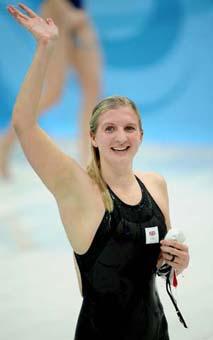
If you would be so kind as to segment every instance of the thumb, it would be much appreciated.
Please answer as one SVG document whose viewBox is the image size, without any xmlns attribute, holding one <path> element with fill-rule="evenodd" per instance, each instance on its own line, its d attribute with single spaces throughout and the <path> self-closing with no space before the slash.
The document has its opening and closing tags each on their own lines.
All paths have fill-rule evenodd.
<svg viewBox="0 0 213 340">
<path fill-rule="evenodd" d="M 47 18 L 46 21 L 48 24 L 53 24 L 53 20 L 51 18 Z"/>
</svg>

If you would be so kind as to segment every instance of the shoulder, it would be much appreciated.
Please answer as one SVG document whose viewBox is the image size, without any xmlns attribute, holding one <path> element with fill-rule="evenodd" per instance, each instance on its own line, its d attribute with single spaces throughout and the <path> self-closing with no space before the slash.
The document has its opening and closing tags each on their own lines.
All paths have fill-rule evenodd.
<svg viewBox="0 0 213 340">
<path fill-rule="evenodd" d="M 159 189 L 165 190 L 167 188 L 167 184 L 165 178 L 161 175 L 157 173 L 153 172 L 147 172 L 135 171 L 135 175 L 143 182 L 146 187 L 146 185 L 148 186 L 147 189 L 151 186 L 153 187 L 153 186 Z"/>
</svg>

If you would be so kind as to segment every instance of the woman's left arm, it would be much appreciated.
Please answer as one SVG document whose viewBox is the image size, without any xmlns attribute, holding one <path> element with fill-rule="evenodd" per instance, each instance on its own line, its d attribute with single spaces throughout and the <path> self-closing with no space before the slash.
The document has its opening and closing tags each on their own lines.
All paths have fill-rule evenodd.
<svg viewBox="0 0 213 340">
<path fill-rule="evenodd" d="M 167 184 L 163 176 L 156 173 L 145 173 L 137 172 L 137 174 L 148 188 L 152 196 L 160 208 L 163 214 L 165 219 L 165 223 L 168 231 L 171 227 L 169 208 L 169 199 L 167 187 Z M 164 261 L 170 265 L 176 270 L 177 274 L 181 273 L 189 264 L 189 253 L 187 245 L 179 243 L 175 241 L 171 240 L 161 240 L 161 250 L 158 261 L 157 265 L 158 269 L 164 262 Z"/>
<path fill-rule="evenodd" d="M 163 240 L 159 243 L 161 243 L 161 248 L 160 261 L 164 261 L 175 269 L 177 274 L 180 274 L 184 269 L 188 267 L 190 257 L 189 256 L 189 251 L 188 246 L 182 243 L 172 240 L 166 239 L 168 240 Z M 161 208 L 163 212 L 165 217 L 165 221 L 167 226 L 167 230 L 172 228 L 171 227 L 170 217 L 169 210 L 169 202 L 167 186 L 166 181 L 162 178 L 159 184 L 160 186 L 160 190 L 162 199 L 162 203 Z"/>
</svg>

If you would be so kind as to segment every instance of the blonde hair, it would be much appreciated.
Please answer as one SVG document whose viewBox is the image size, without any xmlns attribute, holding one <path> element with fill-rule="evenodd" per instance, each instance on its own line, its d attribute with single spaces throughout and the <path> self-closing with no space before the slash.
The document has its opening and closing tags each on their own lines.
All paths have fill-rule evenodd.
<svg viewBox="0 0 213 340">
<path fill-rule="evenodd" d="M 133 109 L 136 114 L 138 118 L 140 130 L 143 134 L 142 124 L 139 111 L 133 101 L 126 97 L 118 96 L 112 96 L 104 99 L 96 105 L 92 112 L 89 125 L 90 125 L 90 133 L 95 135 L 98 127 L 98 120 L 100 115 L 105 112 L 112 109 L 116 109 L 123 106 L 129 106 Z M 101 173 L 100 162 L 100 157 L 98 148 L 93 146 L 91 142 L 91 156 L 90 161 L 87 167 L 87 172 L 90 177 L 96 182 L 100 189 L 105 207 L 110 213 L 113 209 L 113 202 L 109 191 L 106 183 L 103 178 Z"/>
</svg>

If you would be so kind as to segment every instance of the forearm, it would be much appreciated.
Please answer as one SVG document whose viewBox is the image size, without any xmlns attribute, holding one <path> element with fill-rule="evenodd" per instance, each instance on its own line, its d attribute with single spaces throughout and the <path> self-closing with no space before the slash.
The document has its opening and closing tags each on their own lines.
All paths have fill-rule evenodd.
<svg viewBox="0 0 213 340">
<path fill-rule="evenodd" d="M 50 60 L 54 46 L 54 42 L 51 42 L 51 46 L 47 41 L 46 43 L 42 42 L 43 43 L 38 43 L 37 49 L 32 63 L 22 85 L 15 104 L 13 112 L 12 124 L 17 133 L 20 133 L 24 130 L 36 124 L 37 119 L 39 112 L 39 104 L 42 92 L 46 72 L 49 60 Z"/>
</svg>

